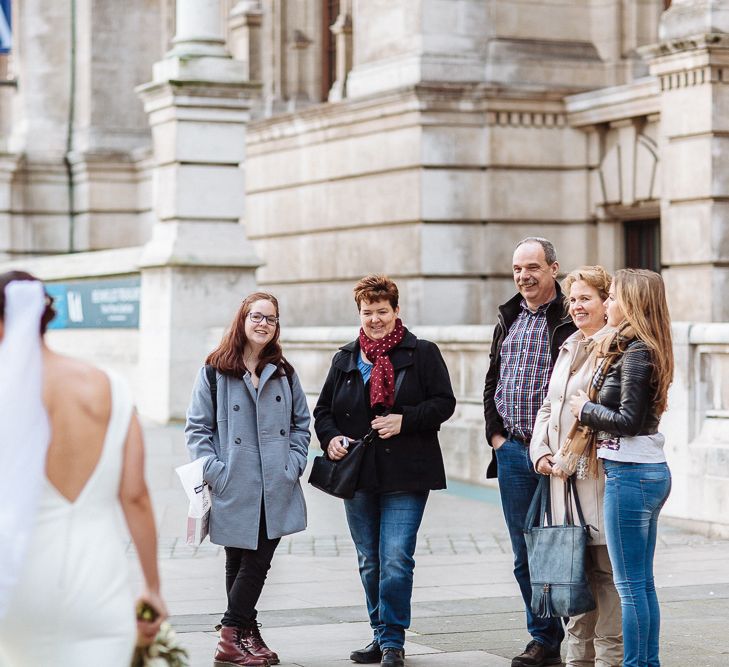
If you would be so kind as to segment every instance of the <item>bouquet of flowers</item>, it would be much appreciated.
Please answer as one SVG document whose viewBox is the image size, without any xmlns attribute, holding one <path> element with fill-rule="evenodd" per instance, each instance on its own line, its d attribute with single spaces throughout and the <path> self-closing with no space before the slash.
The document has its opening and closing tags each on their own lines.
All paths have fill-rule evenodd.
<svg viewBox="0 0 729 667">
<path fill-rule="evenodd" d="M 165 621 L 161 624 L 160 629 L 154 641 L 149 645 L 137 647 L 133 657 L 131 667 L 189 667 L 187 651 L 178 644 L 176 634 L 169 623 Z M 157 611 L 143 601 L 137 608 L 137 619 L 147 621 L 154 621 L 157 617 Z"/>
</svg>

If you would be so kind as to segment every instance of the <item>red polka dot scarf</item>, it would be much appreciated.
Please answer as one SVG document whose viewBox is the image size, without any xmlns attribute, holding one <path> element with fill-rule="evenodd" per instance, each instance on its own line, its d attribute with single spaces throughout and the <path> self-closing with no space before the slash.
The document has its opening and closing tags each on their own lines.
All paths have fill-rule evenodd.
<svg viewBox="0 0 729 667">
<path fill-rule="evenodd" d="M 388 409 L 394 405 L 394 389 L 395 383 L 393 365 L 387 353 L 403 340 L 406 330 L 399 318 L 397 318 L 394 330 L 381 339 L 374 340 L 366 336 L 362 327 L 359 334 L 359 341 L 361 348 L 365 355 L 373 364 L 370 379 L 370 405 L 373 407 L 379 404 Z"/>
</svg>

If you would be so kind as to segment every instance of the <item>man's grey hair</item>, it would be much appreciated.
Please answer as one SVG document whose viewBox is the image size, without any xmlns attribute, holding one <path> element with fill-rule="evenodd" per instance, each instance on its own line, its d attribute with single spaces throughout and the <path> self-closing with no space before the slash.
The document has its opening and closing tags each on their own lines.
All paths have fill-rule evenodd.
<svg viewBox="0 0 729 667">
<path fill-rule="evenodd" d="M 543 247 L 546 263 L 550 266 L 557 261 L 556 251 L 553 244 L 545 238 L 541 237 L 526 237 L 517 244 L 515 249 L 527 243 L 537 243 Z"/>
</svg>

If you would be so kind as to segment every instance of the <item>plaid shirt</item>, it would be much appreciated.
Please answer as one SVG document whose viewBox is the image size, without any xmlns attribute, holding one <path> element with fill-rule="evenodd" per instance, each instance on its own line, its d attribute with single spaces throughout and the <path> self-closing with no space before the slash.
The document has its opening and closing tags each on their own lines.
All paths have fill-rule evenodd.
<svg viewBox="0 0 729 667">
<path fill-rule="evenodd" d="M 526 302 L 522 300 L 520 313 L 510 328 L 502 344 L 500 356 L 499 380 L 496 389 L 494 398 L 497 410 L 503 420 L 506 430 L 528 444 L 531 439 L 534 424 L 539 410 L 546 395 L 553 365 L 550 350 L 550 345 L 546 314 L 549 303 L 541 305 L 534 313 L 528 309 Z"/>
</svg>

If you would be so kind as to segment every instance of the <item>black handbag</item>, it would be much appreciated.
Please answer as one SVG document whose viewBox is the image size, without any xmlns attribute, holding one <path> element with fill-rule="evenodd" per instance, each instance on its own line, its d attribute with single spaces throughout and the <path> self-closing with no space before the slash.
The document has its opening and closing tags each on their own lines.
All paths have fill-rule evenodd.
<svg viewBox="0 0 729 667">
<path fill-rule="evenodd" d="M 585 572 L 585 560 L 588 541 L 591 540 L 590 529 L 585 523 L 578 496 L 574 478 L 570 477 L 565 484 L 565 517 L 562 525 L 552 525 L 549 476 L 544 476 L 540 481 L 528 511 L 524 529 L 532 590 L 531 608 L 533 613 L 541 618 L 560 617 L 570 617 L 593 610 L 596 606 Z M 573 524 L 571 497 L 575 500 L 579 524 Z"/>
<path fill-rule="evenodd" d="M 347 454 L 341 459 L 336 461 L 329 459 L 326 453 L 314 459 L 308 482 L 320 490 L 330 495 L 344 499 L 352 499 L 356 490 L 365 449 L 369 446 L 377 435 L 375 429 L 371 429 L 362 439 L 350 441 Z M 407 368 L 403 368 L 399 373 L 396 380 L 394 393 L 396 397 L 405 376 Z"/>
<path fill-rule="evenodd" d="M 344 499 L 351 499 L 355 493 L 359 477 L 362 460 L 366 447 L 370 445 L 377 433 L 372 429 L 361 439 L 350 441 L 347 454 L 341 459 L 336 461 L 329 458 L 325 455 L 316 457 L 313 462 L 308 482 L 317 488 L 333 496 Z"/>
</svg>

